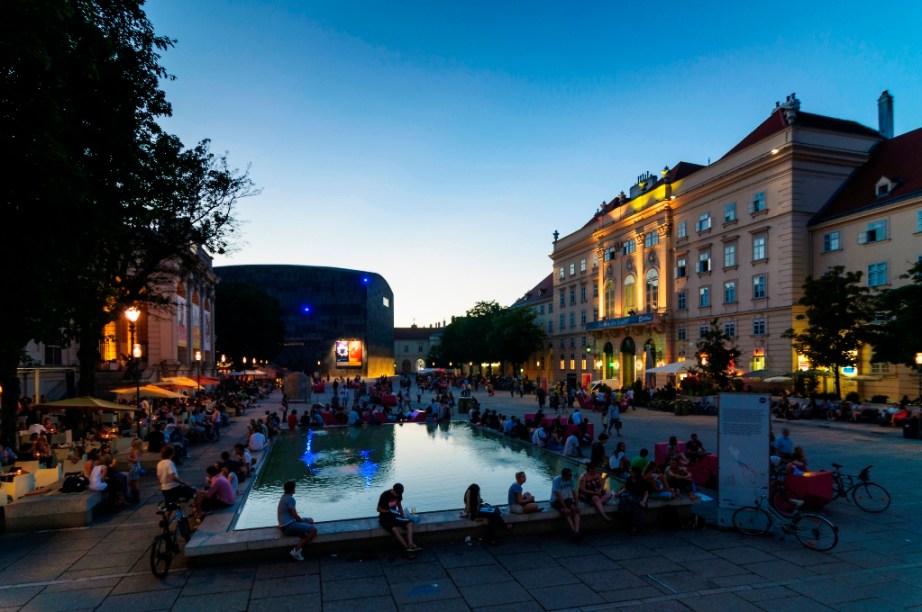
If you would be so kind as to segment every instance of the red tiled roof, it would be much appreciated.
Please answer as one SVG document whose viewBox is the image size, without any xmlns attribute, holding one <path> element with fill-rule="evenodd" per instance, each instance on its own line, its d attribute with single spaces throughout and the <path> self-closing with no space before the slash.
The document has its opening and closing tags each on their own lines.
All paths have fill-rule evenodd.
<svg viewBox="0 0 922 612">
<path fill-rule="evenodd" d="M 910 196 L 922 193 L 922 127 L 889 140 L 882 141 L 872 150 L 869 160 L 862 166 L 853 172 L 851 176 L 811 220 L 810 225 L 867 209 L 879 207 Z M 894 182 L 892 190 L 884 196 L 876 197 L 876 184 L 883 176 Z"/>
<path fill-rule="evenodd" d="M 797 110 L 794 125 L 804 127 L 822 130 L 849 133 L 873 137 L 881 137 L 877 131 L 862 125 L 856 122 L 803 112 Z M 727 152 L 723 157 L 724 158 L 755 144 L 781 131 L 787 127 L 783 108 L 777 108 L 767 119 L 736 145 Z"/>
<path fill-rule="evenodd" d="M 553 285 L 553 272 L 552 272 L 524 295 L 513 303 L 513 306 L 519 306 L 541 299 L 546 299 L 552 295 Z"/>
</svg>

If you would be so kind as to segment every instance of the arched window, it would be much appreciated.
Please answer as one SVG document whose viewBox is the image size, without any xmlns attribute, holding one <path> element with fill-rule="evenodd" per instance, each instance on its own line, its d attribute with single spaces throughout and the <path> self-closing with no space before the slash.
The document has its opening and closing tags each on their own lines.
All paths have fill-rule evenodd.
<svg viewBox="0 0 922 612">
<path fill-rule="evenodd" d="M 604 300 L 604 316 L 607 320 L 615 317 L 615 283 L 612 281 L 607 281 L 605 285 Z"/>
<path fill-rule="evenodd" d="M 630 274 L 624 278 L 623 307 L 625 311 L 631 310 L 636 308 L 636 303 L 635 286 L 636 280 L 634 275 Z"/>
<path fill-rule="evenodd" d="M 658 272 L 656 269 L 650 269 L 645 276 L 645 295 L 647 311 L 655 311 L 658 306 L 658 293 L 659 289 Z"/>
</svg>

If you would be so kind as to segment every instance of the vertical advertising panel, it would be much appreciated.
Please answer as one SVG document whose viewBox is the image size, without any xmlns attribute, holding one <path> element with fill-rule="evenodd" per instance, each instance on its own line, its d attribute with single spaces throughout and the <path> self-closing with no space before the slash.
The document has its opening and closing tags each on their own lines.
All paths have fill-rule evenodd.
<svg viewBox="0 0 922 612">
<path fill-rule="evenodd" d="M 182 347 L 188 346 L 188 317 L 187 302 L 185 297 L 176 295 L 176 313 L 177 335 L 177 346 Z"/>
<path fill-rule="evenodd" d="M 363 342 L 359 340 L 339 340 L 335 342 L 335 358 L 337 367 L 361 367 L 363 363 Z"/>
<path fill-rule="evenodd" d="M 732 527 L 732 515 L 737 508 L 753 504 L 769 481 L 770 396 L 763 394 L 749 394 L 721 393 L 719 401 L 718 444 L 719 462 L 718 525 Z"/>
</svg>

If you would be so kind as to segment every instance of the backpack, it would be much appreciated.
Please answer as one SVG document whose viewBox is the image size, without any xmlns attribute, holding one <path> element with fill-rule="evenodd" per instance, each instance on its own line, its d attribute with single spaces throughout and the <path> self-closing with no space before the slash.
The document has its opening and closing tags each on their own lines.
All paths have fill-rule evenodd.
<svg viewBox="0 0 922 612">
<path fill-rule="evenodd" d="M 88 479 L 82 475 L 69 475 L 64 480 L 60 490 L 64 493 L 77 493 L 82 492 L 88 489 L 89 483 Z"/>
</svg>

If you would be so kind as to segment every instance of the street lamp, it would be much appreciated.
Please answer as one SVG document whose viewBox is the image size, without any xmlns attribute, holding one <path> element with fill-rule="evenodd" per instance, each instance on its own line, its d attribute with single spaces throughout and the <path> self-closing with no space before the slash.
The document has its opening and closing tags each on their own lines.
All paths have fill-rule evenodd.
<svg viewBox="0 0 922 612">
<path fill-rule="evenodd" d="M 202 354 L 201 350 L 196 350 L 194 356 L 195 361 L 197 362 L 198 368 L 197 393 L 199 393 L 201 389 L 202 362 Z"/>
<path fill-rule="evenodd" d="M 916 353 L 916 370 L 919 374 L 919 403 L 922 404 L 922 353 Z"/>
<path fill-rule="evenodd" d="M 132 359 L 133 372 L 136 384 L 136 411 L 135 415 L 139 438 L 141 433 L 140 428 L 141 418 L 139 414 L 141 410 L 140 399 L 140 365 L 141 349 L 140 344 L 135 344 L 135 338 L 136 324 L 140 315 L 140 311 L 136 306 L 131 306 L 125 310 L 125 316 L 129 324 L 129 343 L 130 349 L 129 353 Z"/>
</svg>

